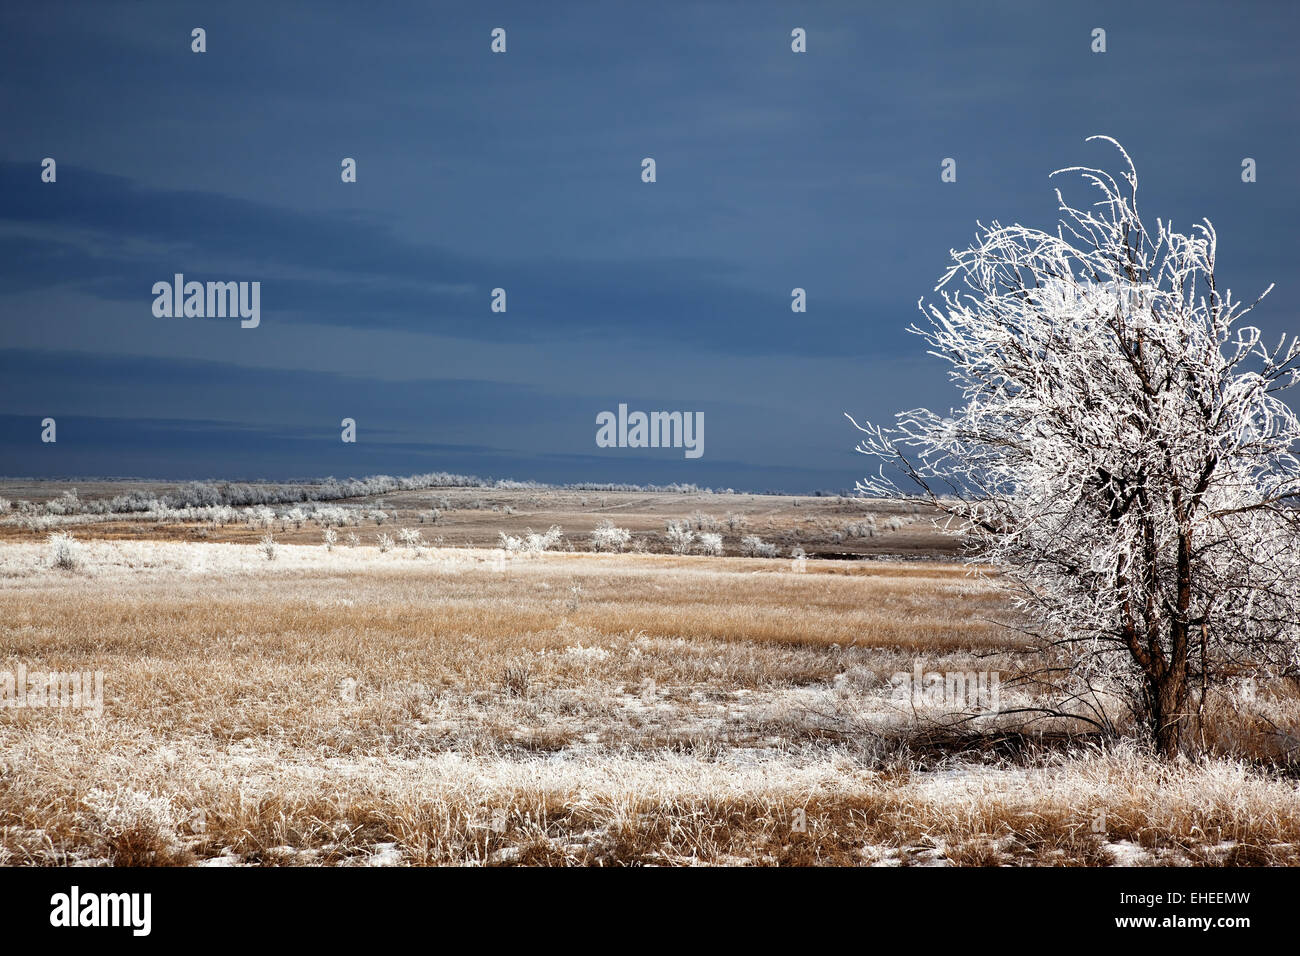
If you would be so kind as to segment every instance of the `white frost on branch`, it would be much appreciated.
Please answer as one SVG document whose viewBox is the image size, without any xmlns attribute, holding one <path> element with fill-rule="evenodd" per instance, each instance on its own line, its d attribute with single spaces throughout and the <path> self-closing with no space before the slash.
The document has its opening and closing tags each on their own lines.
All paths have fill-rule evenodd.
<svg viewBox="0 0 1300 956">
<path fill-rule="evenodd" d="M 866 434 L 856 450 L 880 460 L 879 471 L 857 484 L 864 495 L 927 499 L 950 515 L 949 530 L 969 536 L 984 556 L 1007 573 L 1021 599 L 1056 641 L 1087 645 L 1077 669 L 1127 682 L 1144 713 L 1159 712 L 1167 725 L 1191 688 L 1268 664 L 1295 668 L 1300 577 L 1296 503 L 1300 490 L 1300 423 L 1281 395 L 1297 383 L 1300 346 L 1294 336 L 1266 345 L 1259 329 L 1240 322 L 1263 297 L 1243 304 L 1215 279 L 1217 235 L 1207 220 L 1184 235 L 1162 220 L 1149 232 L 1136 211 L 1137 176 L 1128 154 L 1110 137 L 1090 137 L 1114 144 L 1127 167 L 1119 182 L 1103 170 L 1075 166 L 1052 174 L 1078 174 L 1101 195 L 1088 209 L 1075 209 L 1056 190 L 1062 221 L 1054 234 L 1018 225 L 981 225 L 975 244 L 959 253 L 936 287 L 942 301 L 920 306 L 925 320 L 909 327 L 944 361 L 964 404 L 944 416 L 922 408 L 901 412 L 892 427 L 853 423 Z M 1159 700 L 1168 677 L 1182 667 L 1183 700 Z"/>
</svg>

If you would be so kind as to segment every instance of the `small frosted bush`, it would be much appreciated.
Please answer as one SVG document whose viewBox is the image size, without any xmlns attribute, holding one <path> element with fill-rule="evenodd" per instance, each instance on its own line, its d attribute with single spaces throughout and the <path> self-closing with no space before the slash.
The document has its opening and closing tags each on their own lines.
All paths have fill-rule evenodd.
<svg viewBox="0 0 1300 956">
<path fill-rule="evenodd" d="M 45 506 L 47 513 L 53 515 L 71 515 L 79 513 L 82 508 L 75 488 L 62 492 L 59 498 L 47 502 Z"/>
<path fill-rule="evenodd" d="M 275 514 L 273 510 L 265 506 L 249 507 L 244 509 L 244 518 L 247 524 L 251 527 L 257 527 L 270 528 L 275 518 Z"/>
<path fill-rule="evenodd" d="M 616 527 L 611 519 L 606 518 L 599 522 L 591 534 L 590 541 L 593 550 L 599 552 L 620 552 L 625 548 L 631 539 L 631 533 L 628 529 Z"/>
<path fill-rule="evenodd" d="M 747 556 L 769 558 L 777 556 L 778 550 L 775 544 L 763 542 L 757 535 L 747 535 L 741 538 L 741 553 Z"/>
<path fill-rule="evenodd" d="M 547 551 L 555 547 L 559 542 L 563 533 L 561 527 L 553 525 L 544 533 L 537 533 L 527 528 L 523 539 L 507 535 L 503 532 L 499 532 L 500 547 L 510 552 L 538 553 Z"/>
<path fill-rule="evenodd" d="M 698 511 L 692 514 L 688 519 L 690 526 L 697 530 L 712 532 L 717 532 L 720 528 L 720 522 L 714 517 Z"/>
<path fill-rule="evenodd" d="M 268 533 L 261 540 L 259 546 L 268 561 L 276 560 L 277 546 L 272 534 Z"/>
<path fill-rule="evenodd" d="M 844 527 L 844 533 L 847 538 L 870 538 L 875 536 L 877 529 L 876 520 L 874 516 L 871 516 L 861 521 L 848 524 Z"/>
<path fill-rule="evenodd" d="M 65 533 L 54 533 L 49 536 L 50 556 L 52 566 L 65 570 L 75 570 L 80 563 L 78 546 L 72 535 Z"/>
<path fill-rule="evenodd" d="M 394 541 L 387 533 L 380 532 L 377 536 L 377 542 L 380 553 L 385 553 L 392 549 Z"/>
<path fill-rule="evenodd" d="M 319 507 L 312 518 L 324 527 L 339 526 L 346 525 L 349 521 L 349 513 L 343 507 Z"/>
<path fill-rule="evenodd" d="M 332 551 L 337 541 L 337 532 L 332 528 L 326 527 L 323 532 L 323 540 L 324 546 L 327 551 Z"/>
<path fill-rule="evenodd" d="M 669 522 L 667 533 L 667 537 L 670 548 L 675 554 L 686 554 L 690 552 L 694 541 L 694 533 L 686 522 Z"/>
<path fill-rule="evenodd" d="M 724 552 L 722 535 L 718 533 L 708 532 L 703 532 L 698 535 L 698 549 L 702 554 L 716 556 L 721 556 Z"/>
<path fill-rule="evenodd" d="M 543 552 L 555 547 L 559 542 L 563 534 L 561 527 L 553 524 L 545 533 L 535 533 L 530 530 L 526 532 L 524 543 L 524 550 L 530 552 Z"/>
<path fill-rule="evenodd" d="M 398 537 L 402 544 L 410 549 L 417 550 L 425 544 L 422 534 L 419 530 L 404 528 L 399 531 Z"/>
</svg>

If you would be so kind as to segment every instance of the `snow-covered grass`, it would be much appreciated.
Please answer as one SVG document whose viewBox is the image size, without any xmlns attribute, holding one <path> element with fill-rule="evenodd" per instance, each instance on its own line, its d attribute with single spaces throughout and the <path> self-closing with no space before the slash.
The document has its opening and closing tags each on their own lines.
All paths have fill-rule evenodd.
<svg viewBox="0 0 1300 956">
<path fill-rule="evenodd" d="M 578 863 L 1019 863 L 1300 862 L 1300 805 L 1294 781 L 1225 758 L 1161 767 L 1136 749 L 1050 748 L 1012 758 L 939 745 L 944 714 L 916 711 L 890 698 L 890 676 L 921 662 L 926 670 L 1016 669 L 1024 648 L 988 620 L 1002 609 L 992 587 L 951 564 L 806 560 L 804 572 L 743 558 L 566 552 L 521 553 L 503 566 L 492 548 L 337 548 L 279 543 L 270 563 L 254 541 L 248 544 L 89 540 L 75 576 L 51 567 L 46 543 L 0 544 L 0 615 L 7 633 L 0 670 L 37 665 L 105 672 L 102 717 L 46 710 L 6 711 L 0 718 L 0 863 Z M 1261 688 L 1259 717 L 1286 727 L 1297 719 L 1295 703 Z M 1007 684 L 1002 703 L 1027 703 L 1031 690 Z"/>
</svg>

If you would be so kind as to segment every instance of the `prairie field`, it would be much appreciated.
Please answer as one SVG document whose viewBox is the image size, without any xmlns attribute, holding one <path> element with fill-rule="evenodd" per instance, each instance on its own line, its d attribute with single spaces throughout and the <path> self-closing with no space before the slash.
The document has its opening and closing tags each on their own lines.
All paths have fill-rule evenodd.
<svg viewBox="0 0 1300 956">
<path fill-rule="evenodd" d="M 0 709 L 0 865 L 1015 865 L 1294 864 L 1300 861 L 1300 797 L 1291 761 L 1300 706 L 1292 689 L 1265 688 L 1257 700 L 1223 702 L 1210 719 L 1211 758 L 1160 765 L 1137 745 L 1099 738 L 1084 721 L 1031 714 L 1040 699 L 1033 659 L 994 576 L 962 558 L 926 515 L 891 504 L 837 498 L 473 489 L 409 492 L 342 504 L 355 510 L 327 543 L 328 519 L 276 505 L 273 517 L 159 512 L 108 516 L 37 510 L 66 489 L 47 484 L 0 487 L 5 497 L 31 502 L 0 517 L 0 672 L 103 673 L 99 708 L 23 706 Z M 957 715 L 945 702 L 898 695 L 896 674 L 996 673 L 999 712 Z M 674 547 L 665 530 L 672 520 L 721 537 L 721 553 Z M 597 552 L 589 536 L 605 518 L 631 534 L 615 551 Z M 775 556 L 753 556 L 746 534 L 775 547 Z M 534 548 L 526 533 L 564 529 Z M 118 490 L 80 487 L 82 500 Z"/>
</svg>

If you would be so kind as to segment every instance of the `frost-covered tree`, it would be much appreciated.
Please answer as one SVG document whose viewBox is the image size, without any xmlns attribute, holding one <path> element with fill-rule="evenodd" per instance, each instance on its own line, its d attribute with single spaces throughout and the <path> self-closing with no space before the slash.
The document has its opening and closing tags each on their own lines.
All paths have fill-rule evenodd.
<svg viewBox="0 0 1300 956">
<path fill-rule="evenodd" d="M 1112 143 L 1127 166 L 1120 182 L 1103 170 L 1075 166 L 1055 173 L 1078 174 L 1100 194 L 1092 207 L 1077 210 L 1056 193 L 1063 218 L 1055 233 L 995 222 L 984 228 L 939 281 L 942 302 L 920 307 L 925 320 L 910 327 L 949 368 L 965 404 L 945 416 L 921 409 L 899 413 L 892 428 L 868 425 L 858 451 L 882 459 L 878 473 L 857 486 L 865 494 L 924 498 L 953 516 L 948 528 L 966 535 L 1011 585 L 1035 632 L 1064 662 L 1062 708 L 1112 730 L 1104 694 L 1121 693 L 1163 756 L 1191 746 L 1206 697 L 1218 683 L 1296 671 L 1300 610 L 1300 461 L 1296 456 L 1300 424 L 1282 394 L 1296 383 L 1300 347 L 1293 336 L 1268 346 L 1258 329 L 1240 321 L 1258 304 L 1236 301 L 1216 275 L 1217 235 L 1207 220 L 1185 235 L 1159 219 L 1153 232 L 1138 218 L 1136 173 L 1128 154 L 1110 137 L 1091 137 Z"/>
</svg>

